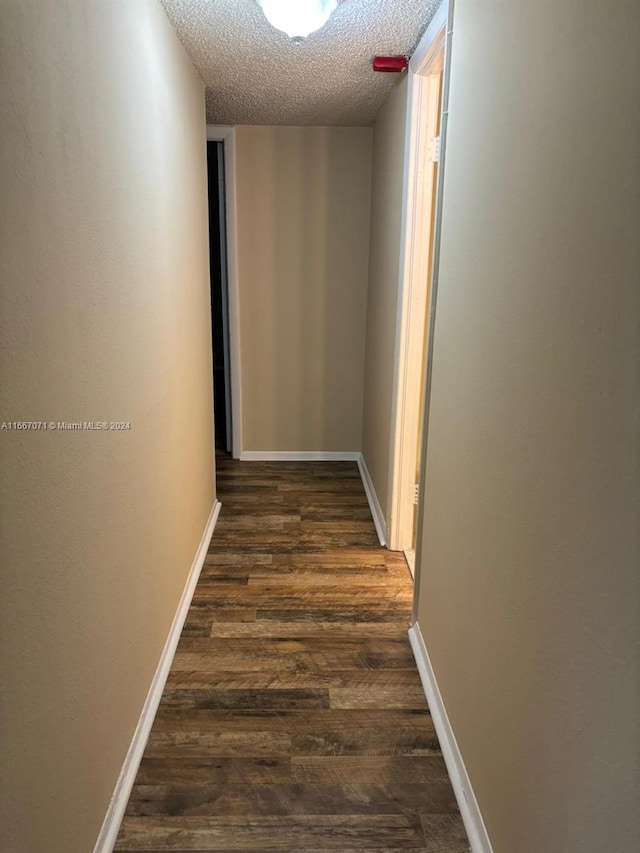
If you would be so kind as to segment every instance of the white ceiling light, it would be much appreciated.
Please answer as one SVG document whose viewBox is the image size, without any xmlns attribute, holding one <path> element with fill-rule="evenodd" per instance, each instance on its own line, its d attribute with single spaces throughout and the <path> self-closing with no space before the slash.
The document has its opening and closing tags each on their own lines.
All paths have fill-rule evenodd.
<svg viewBox="0 0 640 853">
<path fill-rule="evenodd" d="M 306 38 L 311 33 L 325 25 L 333 11 L 337 8 L 340 0 L 257 0 L 263 11 L 266 18 L 273 27 L 284 32 L 296 41 Z"/>
</svg>

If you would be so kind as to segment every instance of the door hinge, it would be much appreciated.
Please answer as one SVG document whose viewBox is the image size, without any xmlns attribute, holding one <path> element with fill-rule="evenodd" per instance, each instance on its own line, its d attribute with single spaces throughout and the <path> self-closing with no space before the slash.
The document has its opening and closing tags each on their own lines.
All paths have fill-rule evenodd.
<svg viewBox="0 0 640 853">
<path fill-rule="evenodd" d="M 413 505 L 417 505 L 419 501 L 419 484 L 414 484 L 411 488 L 411 494 Z"/>
<path fill-rule="evenodd" d="M 440 135 L 435 137 L 431 137 L 428 142 L 427 151 L 428 161 L 434 163 L 439 162 L 440 156 Z"/>
</svg>

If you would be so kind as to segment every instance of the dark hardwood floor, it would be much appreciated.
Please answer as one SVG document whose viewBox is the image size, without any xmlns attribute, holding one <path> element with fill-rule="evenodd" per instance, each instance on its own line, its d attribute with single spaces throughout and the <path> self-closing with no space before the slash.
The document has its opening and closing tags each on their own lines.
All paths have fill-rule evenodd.
<svg viewBox="0 0 640 853">
<path fill-rule="evenodd" d="M 403 556 L 380 548 L 355 463 L 240 463 L 221 456 L 217 461 L 218 496 L 223 506 L 115 848 L 119 851 L 238 851 L 296 853 L 399 853 L 464 853 L 469 847 L 407 639 L 412 600 L 412 582 Z"/>
</svg>

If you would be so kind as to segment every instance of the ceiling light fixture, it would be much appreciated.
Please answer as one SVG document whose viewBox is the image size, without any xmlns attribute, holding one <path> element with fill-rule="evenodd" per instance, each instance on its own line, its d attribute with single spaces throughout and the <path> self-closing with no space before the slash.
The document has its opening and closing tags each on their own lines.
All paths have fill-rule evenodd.
<svg viewBox="0 0 640 853">
<path fill-rule="evenodd" d="M 257 0 L 263 11 L 266 18 L 273 27 L 286 33 L 294 42 L 299 43 L 311 33 L 323 27 L 339 4 L 339 0 Z"/>
</svg>

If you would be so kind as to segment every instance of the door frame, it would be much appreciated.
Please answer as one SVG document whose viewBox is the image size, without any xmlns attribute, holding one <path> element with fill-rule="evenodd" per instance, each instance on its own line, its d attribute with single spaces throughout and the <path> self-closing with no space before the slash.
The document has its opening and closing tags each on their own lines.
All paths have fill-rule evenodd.
<svg viewBox="0 0 640 853">
<path fill-rule="evenodd" d="M 392 415 L 389 481 L 391 485 L 388 511 L 389 549 L 402 551 L 411 548 L 415 510 L 410 498 L 415 480 L 416 443 L 421 406 L 425 405 L 423 424 L 423 446 L 428 424 L 428 399 L 430 384 L 433 335 L 437 287 L 437 262 L 440 234 L 440 219 L 446 131 L 452 0 L 442 0 L 409 63 L 401 232 L 401 244 Z M 440 96 L 440 142 L 436 183 L 425 186 L 423 178 L 430 154 L 426 120 L 433 111 L 433 98 L 438 96 L 434 89 L 432 72 L 443 53 L 442 88 Z M 427 364 L 423 400 L 417 400 L 413 390 L 421 382 L 425 317 L 427 310 Z M 419 490 L 418 512 L 423 501 L 424 487 Z"/>
<path fill-rule="evenodd" d="M 234 459 L 239 459 L 242 452 L 242 400 L 240 338 L 240 316 L 237 265 L 237 221 L 236 200 L 235 131 L 233 127 L 224 126 L 206 125 L 206 140 L 222 142 L 224 154 L 225 221 L 226 243 L 226 267 L 228 334 L 231 410 L 231 453 Z"/>
</svg>

